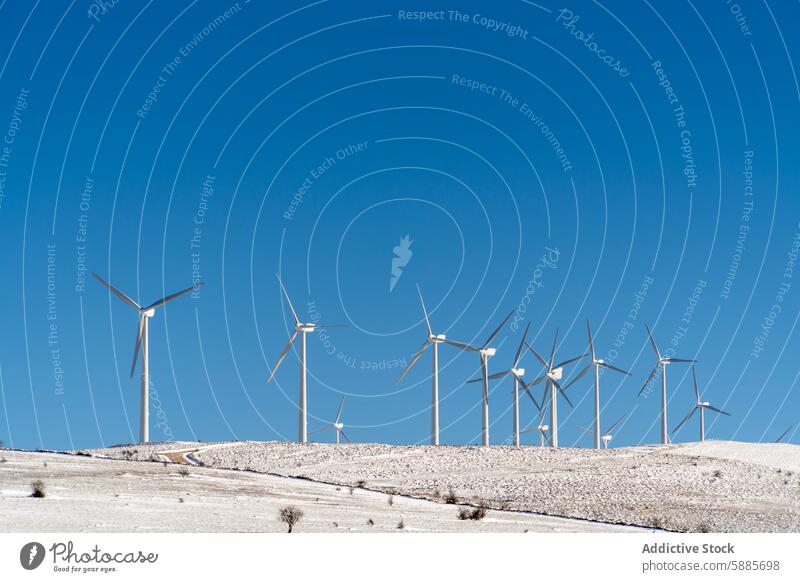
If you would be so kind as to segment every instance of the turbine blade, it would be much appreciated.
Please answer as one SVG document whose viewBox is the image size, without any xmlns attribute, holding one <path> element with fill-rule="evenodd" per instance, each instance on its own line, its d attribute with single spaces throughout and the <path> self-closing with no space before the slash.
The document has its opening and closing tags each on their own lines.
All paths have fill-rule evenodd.
<svg viewBox="0 0 800 582">
<path fill-rule="evenodd" d="M 549 369 L 552 369 L 554 360 L 557 343 L 559 332 L 558 327 L 556 330 L 554 339 L 549 360 L 547 365 Z"/>
<path fill-rule="evenodd" d="M 510 370 L 506 371 L 505 371 L 492 374 L 488 376 L 488 380 L 493 380 L 499 378 L 500 378 L 510 373 Z M 475 383 L 479 382 L 483 380 L 482 376 L 481 378 L 478 378 L 467 381 L 467 383 Z"/>
<path fill-rule="evenodd" d="M 565 390 L 582 378 L 593 366 L 595 364 L 589 364 L 581 370 L 579 374 L 570 381 L 564 388 Z"/>
<path fill-rule="evenodd" d="M 124 302 L 135 309 L 140 310 L 141 308 L 138 303 L 134 301 L 129 297 L 106 281 L 98 275 L 92 271 L 92 275 L 100 282 L 104 285 L 119 298 Z"/>
<path fill-rule="evenodd" d="M 705 408 L 726 416 L 731 416 L 731 414 L 713 406 L 709 405 L 708 404 Z"/>
<path fill-rule="evenodd" d="M 627 416 L 627 413 L 623 415 L 616 421 L 607 429 L 606 434 L 611 433 L 616 426 Z"/>
<path fill-rule="evenodd" d="M 629 376 L 633 375 L 629 372 L 614 366 L 605 362 L 599 365 L 603 367 L 611 370 L 616 371 L 625 375 Z"/>
<path fill-rule="evenodd" d="M 596 353 L 594 345 L 592 331 L 589 319 L 587 321 L 587 327 L 589 343 L 590 351 L 593 362 L 596 360 Z"/>
<path fill-rule="evenodd" d="M 494 331 L 490 335 L 485 342 L 482 347 L 487 347 L 507 322 L 513 315 L 514 311 L 512 310 Z"/>
<path fill-rule="evenodd" d="M 269 377 L 268 382 L 271 381 L 288 352 L 291 348 L 294 341 L 298 334 L 297 330 L 294 330 L 290 338 L 285 347 L 279 356 L 274 367 L 271 372 Z"/>
<path fill-rule="evenodd" d="M 637 395 L 637 397 L 641 395 L 651 380 L 655 375 L 660 365 L 660 360 L 655 366 Z"/>
<path fill-rule="evenodd" d="M 537 385 L 547 378 L 547 376 L 546 375 L 542 375 L 524 386 L 527 388 Z"/>
<path fill-rule="evenodd" d="M 197 286 L 192 286 L 167 296 L 157 301 L 145 308 L 145 310 L 154 309 L 159 307 L 170 301 L 171 301 L 201 286 L 205 283 L 200 282 Z"/>
<path fill-rule="evenodd" d="M 681 363 L 696 363 L 697 361 L 698 360 L 690 359 L 674 358 L 670 357 L 669 360 L 670 362 Z"/>
<path fill-rule="evenodd" d="M 513 367 L 516 368 L 519 362 L 521 355 L 523 349 L 526 343 L 526 338 L 528 334 L 531 323 L 532 322 L 528 322 L 525 329 L 522 339 L 518 347 L 517 351 L 515 355 L 514 363 Z"/>
<path fill-rule="evenodd" d="M 537 410 L 541 411 L 541 407 L 532 394 L 528 387 L 523 384 L 523 389 L 528 396 L 530 398 Z"/>
<path fill-rule="evenodd" d="M 662 357 L 654 339 L 651 331 L 649 326 L 645 323 L 645 327 L 646 327 L 650 343 L 653 348 L 659 359 L 661 361 Z"/>
<path fill-rule="evenodd" d="M 315 434 L 331 429 L 329 428 L 334 428 L 332 424 L 330 424 L 323 427 L 308 432 L 309 435 Z"/>
<path fill-rule="evenodd" d="M 339 410 L 338 408 L 335 424 L 339 424 L 341 417 L 342 412 L 344 403 L 345 401 L 345 397 L 343 396 L 340 403 Z"/>
<path fill-rule="evenodd" d="M 351 441 L 347 435 L 342 429 L 340 432 L 339 430 L 340 435 L 344 438 L 347 443 L 350 444 L 351 442 Z"/>
<path fill-rule="evenodd" d="M 571 408 L 574 408 L 574 406 L 569 398 L 559 383 L 553 380 L 551 380 L 558 390 L 567 402 Z"/>
<path fill-rule="evenodd" d="M 701 402 L 701 398 L 698 386 L 696 375 L 695 367 L 693 365 L 691 369 L 692 374 L 693 386 L 696 397 L 696 401 L 698 404 Z"/>
<path fill-rule="evenodd" d="M 555 366 L 553 367 L 556 368 L 560 368 L 566 366 L 579 360 L 585 357 L 588 354 L 582 354 L 582 355 L 572 358 L 569 359 L 562 362 Z"/>
<path fill-rule="evenodd" d="M 276 278 L 277 276 L 282 291 L 286 299 L 289 306 L 294 319 L 296 326 L 300 324 L 297 314 L 292 304 L 287 291 L 279 275 L 276 272 Z"/>
<path fill-rule="evenodd" d="M 591 434 L 593 432 L 591 429 L 584 427 L 580 425 L 576 425 L 580 430 L 587 434 Z"/>
<path fill-rule="evenodd" d="M 430 343 L 430 340 L 426 339 L 419 350 L 416 352 L 403 371 L 396 381 L 396 385 L 400 382 L 407 373 L 419 359 L 427 348 Z"/>
<path fill-rule="evenodd" d="M 673 434 L 690 418 L 691 418 L 696 411 L 698 407 L 696 406 L 692 408 L 692 409 L 683 419 L 673 430 Z"/>
<path fill-rule="evenodd" d="M 317 328 L 324 328 L 328 329 L 333 328 L 342 328 L 351 327 L 351 324 L 315 324 L 314 327 Z"/>
<path fill-rule="evenodd" d="M 469 344 L 464 343 L 453 340 L 448 339 L 444 341 L 446 343 L 463 350 L 476 352 L 481 349 Z"/>
<path fill-rule="evenodd" d="M 777 443 L 781 443 L 789 432 L 792 430 L 793 426 L 794 425 L 792 425 L 785 430 L 774 442 Z"/>
<path fill-rule="evenodd" d="M 423 298 L 419 284 L 416 284 L 424 316 L 425 321 L 429 336 L 432 336 L 433 334 L 428 315 L 424 302 Z"/>
<path fill-rule="evenodd" d="M 133 378 L 140 349 L 142 338 L 144 323 L 145 315 L 140 315 L 139 319 L 137 335 L 134 352 L 132 365 L 131 369 L 131 373 L 130 377 Z"/>
<path fill-rule="evenodd" d="M 541 355 L 539 355 L 536 351 L 531 345 L 526 342 L 526 345 L 531 353 L 535 354 L 534 355 L 540 362 L 543 366 L 548 367 L 548 364 Z"/>
</svg>

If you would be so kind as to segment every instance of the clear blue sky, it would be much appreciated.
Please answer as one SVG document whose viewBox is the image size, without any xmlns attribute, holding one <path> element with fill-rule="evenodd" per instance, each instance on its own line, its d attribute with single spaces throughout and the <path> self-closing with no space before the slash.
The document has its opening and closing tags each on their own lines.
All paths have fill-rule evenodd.
<svg viewBox="0 0 800 582">
<path fill-rule="evenodd" d="M 800 269 L 792 261 L 800 225 L 798 146 L 797 3 L 645 1 L 456 3 L 404 2 L 111 2 L 6 0 L 0 4 L 0 226 L 2 304 L 0 436 L 7 446 L 62 449 L 130 442 L 138 432 L 138 379 L 128 379 L 137 315 L 86 275 L 93 269 L 143 303 L 202 280 L 202 291 L 169 304 L 151 323 L 152 439 L 296 439 L 297 355 L 289 356 L 270 385 L 266 376 L 289 335 L 290 316 L 274 276 L 279 270 L 304 318 L 353 325 L 309 338 L 309 428 L 331 421 L 342 394 L 348 395 L 343 419 L 352 440 L 418 444 L 429 438 L 430 354 L 396 387 L 394 379 L 425 337 L 414 284 L 422 285 L 437 333 L 479 343 L 513 309 L 520 324 L 501 331 L 491 371 L 507 368 L 528 320 L 534 345 L 546 352 L 558 326 L 565 358 L 586 350 L 585 320 L 591 318 L 600 354 L 634 373 L 629 380 L 603 375 L 603 417 L 608 423 L 629 412 L 614 444 L 658 441 L 657 393 L 635 397 L 654 362 L 643 325 L 650 322 L 663 349 L 700 360 L 697 370 L 705 398 L 733 415 L 708 418 L 708 437 L 771 441 L 798 419 Z M 480 388 L 464 382 L 478 373 L 476 356 L 441 349 L 442 441 L 449 444 L 477 443 L 480 435 Z M 561 408 L 561 444 L 589 446 L 575 425 L 592 422 L 591 382 L 587 376 L 568 390 L 576 409 Z M 507 442 L 511 434 L 511 383 L 491 385 L 492 443 Z M 689 368 L 673 366 L 669 379 L 670 429 L 693 405 Z M 394 286 L 391 290 L 393 250 L 405 235 L 413 241 Z M 697 439 L 695 420 L 675 435 L 675 441 Z M 541 371 L 533 357 L 524 356 L 529 378 Z M 525 400 L 522 419 L 532 422 L 534 408 Z"/>
</svg>

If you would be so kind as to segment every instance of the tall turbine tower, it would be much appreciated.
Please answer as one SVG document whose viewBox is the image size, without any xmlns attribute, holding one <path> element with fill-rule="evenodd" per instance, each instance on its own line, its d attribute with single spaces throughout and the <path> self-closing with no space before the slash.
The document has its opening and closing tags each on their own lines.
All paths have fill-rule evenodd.
<svg viewBox="0 0 800 582">
<path fill-rule="evenodd" d="M 647 330 L 650 343 L 658 359 L 654 367 L 637 396 L 641 395 L 660 367 L 662 372 L 661 377 L 661 444 L 669 444 L 669 437 L 667 427 L 667 383 L 666 372 L 667 366 L 673 363 L 695 363 L 696 360 L 677 358 L 662 355 L 657 346 L 649 326 L 645 325 Z"/>
<path fill-rule="evenodd" d="M 488 360 L 496 354 L 496 349 L 488 346 L 513 314 L 512 310 L 508 315 L 501 323 L 488 337 L 482 346 L 479 347 L 464 343 L 451 340 L 446 340 L 447 343 L 466 351 L 470 351 L 479 353 L 483 384 L 482 419 L 482 442 L 483 446 L 489 446 L 489 395 L 488 372 Z"/>
<path fill-rule="evenodd" d="M 693 384 L 696 400 L 696 404 L 691 410 L 673 430 L 673 435 L 698 409 L 700 412 L 700 442 L 704 442 L 705 432 L 705 421 L 704 414 L 706 409 L 726 416 L 730 416 L 730 414 L 713 406 L 708 402 L 702 401 L 696 378 L 695 368 L 692 366 L 692 374 Z"/>
<path fill-rule="evenodd" d="M 157 308 L 203 285 L 203 282 L 162 298 L 146 307 L 142 307 L 136 302 L 93 272 L 92 275 L 125 303 L 138 311 L 138 326 L 130 377 L 133 378 L 140 348 L 142 353 L 140 389 L 140 443 L 149 443 L 149 319 L 153 317 Z"/>
<path fill-rule="evenodd" d="M 556 332 L 550 355 L 550 359 L 546 361 L 528 344 L 528 348 L 546 369 L 545 374 L 534 380 L 526 386 L 529 388 L 546 380 L 546 388 L 544 398 L 542 399 L 543 405 L 548 398 L 550 399 L 550 410 L 551 448 L 558 448 L 558 425 L 557 402 L 557 393 L 561 393 L 571 408 L 573 406 L 559 382 L 563 376 L 563 367 L 582 359 L 586 354 L 581 355 L 564 361 L 554 366 L 555 355 L 559 331 L 557 329 Z"/>
<path fill-rule="evenodd" d="M 439 344 L 447 342 L 444 334 L 434 334 L 432 330 L 427 312 L 419 285 L 417 285 L 418 292 L 426 325 L 427 333 L 427 338 L 418 351 L 411 359 L 395 383 L 399 383 L 411 368 L 420 358 L 429 346 L 433 346 L 432 395 L 432 413 L 431 444 L 435 445 L 439 445 L 439 402 L 438 389 L 439 385 L 438 380 L 438 352 Z"/>
<path fill-rule="evenodd" d="M 519 391 L 520 385 L 524 387 L 526 391 L 538 408 L 538 404 L 528 391 L 523 380 L 525 369 L 519 367 L 522 351 L 526 344 L 526 339 L 531 324 L 528 322 L 514 359 L 511 369 L 493 374 L 488 376 L 488 380 L 502 378 L 510 374 L 514 379 L 513 404 L 513 424 L 514 446 L 519 447 L 520 443 L 519 404 Z M 469 383 L 474 383 L 482 381 L 482 377 L 469 381 Z"/>
<path fill-rule="evenodd" d="M 587 373 L 590 369 L 594 368 L 594 408 L 595 412 L 594 429 L 594 444 L 596 449 L 600 449 L 602 438 L 600 424 L 600 388 L 599 384 L 600 374 L 600 367 L 605 368 L 630 376 L 630 373 L 614 366 L 597 357 L 594 344 L 590 322 L 587 321 L 587 327 L 590 352 L 592 362 L 588 365 L 572 380 L 565 386 L 564 390 L 568 389 L 571 385 L 575 383 Z"/>
<path fill-rule="evenodd" d="M 307 377 L 306 354 L 307 349 L 306 335 L 320 329 L 324 328 L 347 327 L 347 325 L 340 325 L 301 323 L 279 275 L 276 274 L 283 294 L 288 304 L 294 320 L 294 329 L 287 344 L 279 356 L 277 361 L 268 378 L 268 383 L 273 378 L 283 360 L 292 346 L 295 339 L 300 335 L 301 339 L 299 401 L 298 405 L 299 413 L 298 443 L 307 443 Z"/>
</svg>

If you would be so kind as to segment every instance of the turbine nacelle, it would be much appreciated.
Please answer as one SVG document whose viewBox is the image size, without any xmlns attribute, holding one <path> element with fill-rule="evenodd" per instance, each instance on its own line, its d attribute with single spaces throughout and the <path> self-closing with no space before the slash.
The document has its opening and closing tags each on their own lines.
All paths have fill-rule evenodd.
<svg viewBox="0 0 800 582">
<path fill-rule="evenodd" d="M 550 427 L 546 424 L 542 424 L 537 427 L 539 431 L 545 432 L 543 431 L 548 431 Z"/>
<path fill-rule="evenodd" d="M 344 424 L 340 422 L 332 424 L 332 427 L 336 429 L 338 431 L 342 431 L 344 427 Z"/>
<path fill-rule="evenodd" d="M 605 361 L 602 359 L 595 359 L 594 361 L 593 359 L 593 364 L 597 365 L 601 365 L 605 364 Z"/>
<path fill-rule="evenodd" d="M 149 308 L 151 309 L 142 310 L 140 311 L 140 315 L 144 317 L 151 318 L 155 316 L 155 308 Z"/>
<path fill-rule="evenodd" d="M 558 367 L 560 368 L 555 368 L 551 370 L 547 373 L 547 375 L 551 380 L 558 381 L 562 379 L 563 375 L 563 368 Z"/>
<path fill-rule="evenodd" d="M 518 378 L 522 378 L 524 376 L 525 372 L 525 368 L 512 368 L 510 371 L 511 374 Z"/>
<path fill-rule="evenodd" d="M 428 338 L 430 342 L 435 343 L 445 343 L 446 341 L 446 335 L 442 334 L 437 335 L 431 334 L 429 334 Z"/>
<path fill-rule="evenodd" d="M 613 440 L 613 435 L 609 434 L 605 434 L 601 436 L 601 439 L 605 442 L 607 442 Z"/>
<path fill-rule="evenodd" d="M 317 326 L 312 323 L 299 323 L 293 327 L 298 331 L 302 333 L 312 333 L 317 330 Z"/>
<path fill-rule="evenodd" d="M 697 406 L 702 408 L 706 408 L 710 406 L 710 402 L 698 402 Z"/>
<path fill-rule="evenodd" d="M 487 347 L 479 350 L 480 355 L 487 358 L 495 356 L 496 352 L 496 348 Z"/>
</svg>

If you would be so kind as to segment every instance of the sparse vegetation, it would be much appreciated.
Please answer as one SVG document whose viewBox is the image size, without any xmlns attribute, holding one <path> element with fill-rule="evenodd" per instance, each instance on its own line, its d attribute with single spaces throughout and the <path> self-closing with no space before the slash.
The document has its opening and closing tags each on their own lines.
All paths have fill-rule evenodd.
<svg viewBox="0 0 800 582">
<path fill-rule="evenodd" d="M 302 518 L 304 514 L 302 510 L 294 506 L 288 506 L 281 509 L 279 513 L 279 519 L 288 526 L 288 533 L 292 533 L 295 526 Z"/>
<path fill-rule="evenodd" d="M 710 533 L 711 529 L 710 528 L 707 524 L 699 524 L 697 527 L 697 532 L 700 533 Z"/>
<path fill-rule="evenodd" d="M 367 520 L 367 525 L 371 527 L 375 525 L 374 520 L 370 518 L 370 519 Z"/>
<path fill-rule="evenodd" d="M 356 486 L 359 488 L 364 488 L 366 485 L 366 481 L 364 480 L 359 480 L 358 482 L 357 480 Z"/>
<path fill-rule="evenodd" d="M 0 464 L 2 464 L 7 463 L 7 459 L 5 457 L 1 457 L 3 458 L 0 458 Z"/>
<path fill-rule="evenodd" d="M 190 473 L 190 472 L 186 467 L 182 467 L 178 469 L 178 474 L 183 477 L 188 477 Z"/>
<path fill-rule="evenodd" d="M 183 497 L 179 497 L 178 499 L 179 503 L 184 503 L 185 501 Z"/>
<path fill-rule="evenodd" d="M 393 494 L 389 494 L 387 501 L 387 502 L 389 506 L 393 506 L 394 502 L 394 496 Z"/>
<path fill-rule="evenodd" d="M 647 519 L 645 523 L 654 528 L 659 529 L 664 529 L 665 522 L 663 518 L 659 516 L 653 516 Z"/>
<path fill-rule="evenodd" d="M 466 507 L 460 508 L 457 515 L 459 520 L 468 520 L 479 521 L 483 519 L 488 513 L 488 509 L 485 505 L 481 505 L 473 508 Z"/>
<path fill-rule="evenodd" d="M 401 519 L 397 525 L 397 529 L 400 530 L 406 529 L 405 528 L 404 520 L 401 517 Z"/>
<path fill-rule="evenodd" d="M 453 488 L 451 487 L 450 487 L 447 494 L 444 498 L 445 503 L 448 504 L 457 504 L 458 502 L 458 498 Z"/>
<path fill-rule="evenodd" d="M 36 480 L 31 483 L 32 492 L 31 497 L 36 498 L 43 498 L 46 496 L 45 489 L 45 485 L 43 481 L 39 480 Z"/>
<path fill-rule="evenodd" d="M 713 472 L 713 477 L 718 479 L 723 477 L 723 472 L 720 470 L 718 469 Z"/>
</svg>

